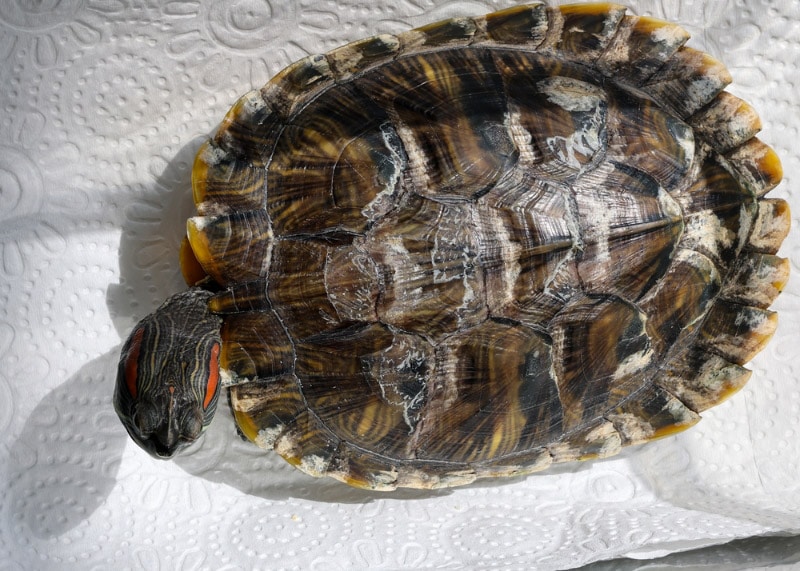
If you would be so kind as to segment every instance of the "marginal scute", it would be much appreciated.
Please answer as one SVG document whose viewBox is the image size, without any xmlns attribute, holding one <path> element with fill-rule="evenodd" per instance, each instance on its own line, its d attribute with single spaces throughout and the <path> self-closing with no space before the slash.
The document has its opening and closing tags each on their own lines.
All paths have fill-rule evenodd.
<svg viewBox="0 0 800 571">
<path fill-rule="evenodd" d="M 399 471 L 395 465 L 389 464 L 382 458 L 378 458 L 355 447 L 344 443 L 332 464 L 328 469 L 328 475 L 356 488 L 377 491 L 392 491 L 398 487 Z M 423 485 L 416 485 L 417 488 L 431 487 Z"/>
<path fill-rule="evenodd" d="M 490 14 L 484 17 L 487 38 L 492 41 L 503 44 L 518 45 L 524 45 L 530 48 L 536 48 L 544 39 L 547 29 L 547 16 L 545 7 L 542 3 L 513 7 Z"/>
<path fill-rule="evenodd" d="M 764 309 L 768 308 L 783 290 L 788 280 L 790 272 L 790 265 L 789 260 L 769 254 L 749 253 L 739 258 L 735 265 L 731 269 L 729 276 L 721 295 L 725 298 L 739 303 Z"/>
<path fill-rule="evenodd" d="M 688 122 L 699 136 L 708 143 L 719 153 L 725 153 L 751 140 L 761 130 L 761 122 L 755 110 L 746 102 L 734 96 L 727 92 L 723 91 L 708 105 L 688 118 Z"/>
<path fill-rule="evenodd" d="M 377 36 L 353 42 L 327 53 L 326 56 L 335 74 L 338 81 L 344 81 L 349 79 L 355 74 L 363 72 L 375 65 L 380 65 L 397 54 L 400 48 L 400 40 L 395 36 L 387 34 Z"/>
<path fill-rule="evenodd" d="M 650 95 L 659 103 L 674 111 L 681 118 L 687 118 L 711 101 L 733 80 L 723 64 L 708 54 L 688 47 L 682 47 L 641 87 L 644 92 Z"/>
<path fill-rule="evenodd" d="M 441 47 L 450 47 L 469 44 L 478 30 L 476 22 L 470 18 L 455 18 L 437 22 L 407 31 L 398 35 L 404 52 Z"/>
<path fill-rule="evenodd" d="M 694 411 L 689 408 L 680 400 L 657 385 L 649 385 L 635 393 L 605 416 L 612 423 L 619 434 L 623 445 L 634 445 L 671 435 L 689 428 L 700 421 L 700 416 Z"/>
<path fill-rule="evenodd" d="M 261 278 L 267 275 L 273 244 L 270 223 L 265 210 L 251 210 L 216 216 L 199 216 L 189 219 L 187 223 L 187 234 L 197 260 L 208 274 L 219 284 L 224 285 Z"/>
<path fill-rule="evenodd" d="M 310 410 L 303 410 L 298 415 L 288 422 L 273 442 L 273 449 L 288 462 L 309 475 L 320 477 L 326 475 L 329 467 L 336 457 L 340 442 L 319 420 Z"/>
<path fill-rule="evenodd" d="M 229 393 L 232 409 L 238 427 L 246 438 L 262 448 L 271 449 L 280 434 L 306 407 L 299 389 L 297 380 L 292 374 L 268 379 L 253 379 L 230 386 Z"/>
<path fill-rule="evenodd" d="M 499 458 L 477 464 L 476 467 L 477 476 L 481 478 L 488 477 L 510 477 L 527 475 L 533 473 L 544 470 L 551 466 L 553 462 L 553 457 L 547 448 L 543 446 L 515 454 L 503 456 Z"/>
<path fill-rule="evenodd" d="M 192 168 L 193 198 L 199 214 L 212 216 L 239 210 L 252 210 L 264 207 L 265 199 L 264 187 L 266 178 L 264 169 L 254 166 L 249 159 L 225 151 L 209 141 L 203 144 L 197 154 Z"/>
<path fill-rule="evenodd" d="M 191 179 L 198 216 L 189 220 L 181 265 L 189 282 L 209 290 L 208 308 L 222 318 L 222 374 L 239 431 L 262 448 L 273 449 L 304 472 L 371 490 L 460 486 L 481 478 L 525 475 L 559 462 L 608 457 L 622 448 L 676 433 L 698 422 L 699 414 L 741 389 L 751 374 L 743 365 L 763 348 L 776 326 L 776 315 L 768 309 L 788 280 L 789 262 L 775 255 L 790 227 L 788 203 L 764 197 L 783 176 L 776 153 L 754 136 L 762 125 L 751 106 L 723 90 L 731 78 L 722 63 L 685 45 L 689 34 L 678 25 L 626 14 L 622 5 L 599 3 L 549 7 L 536 2 L 477 17 L 455 18 L 394 35 L 376 36 L 300 60 L 236 102 L 195 160 Z"/>
<path fill-rule="evenodd" d="M 214 140 L 215 145 L 238 157 L 243 157 L 256 167 L 263 167 L 269 159 L 271 151 L 271 136 L 280 123 L 280 119 L 275 111 L 262 97 L 258 91 L 251 91 L 242 96 L 229 111 L 221 123 L 215 135 Z"/>
<path fill-rule="evenodd" d="M 776 253 L 789 231 L 791 223 L 791 213 L 788 203 L 781 199 L 760 199 L 758 203 L 758 213 L 747 245 L 750 250 L 772 254 Z"/>
<path fill-rule="evenodd" d="M 739 304 L 720 299 L 712 307 L 700 331 L 700 345 L 736 364 L 743 365 L 749 361 L 762 350 L 777 329 L 777 314 L 771 311 Z"/>
<path fill-rule="evenodd" d="M 626 11 L 624 6 L 608 3 L 588 3 L 586 4 L 573 4 L 549 8 L 550 23 L 551 37 L 557 34 L 553 39 L 553 48 L 559 53 L 574 61 L 591 64 L 601 55 L 608 44 L 612 39 Z"/>
<path fill-rule="evenodd" d="M 732 172 L 742 184 L 757 196 L 761 197 L 779 184 L 783 174 L 781 163 L 775 151 L 758 139 L 754 137 L 725 155 L 727 163 Z"/>
<path fill-rule="evenodd" d="M 547 447 L 553 463 L 565 462 L 579 460 L 588 460 L 605 458 L 619 453 L 623 443 L 620 435 L 613 423 L 604 419 L 600 419 L 584 425 L 578 430 L 568 434 L 563 438 Z"/>
<path fill-rule="evenodd" d="M 196 286 L 206 281 L 209 277 L 207 273 L 197 259 L 189 241 L 188 237 L 184 237 L 181 242 L 179 257 L 182 277 L 188 286 Z"/>
<path fill-rule="evenodd" d="M 614 37 L 602 55 L 597 61 L 597 66 L 607 76 L 629 85 L 638 86 L 645 82 L 679 49 L 689 40 L 689 33 L 679 26 L 650 17 L 638 16 L 625 16 L 622 21 Z"/>
<path fill-rule="evenodd" d="M 261 96 L 275 111 L 279 117 L 288 117 L 309 101 L 322 90 L 331 86 L 334 80 L 333 73 L 325 56 L 321 54 L 315 54 L 302 59 L 287 67 L 271 79 L 260 91 Z"/>
<path fill-rule="evenodd" d="M 655 379 L 655 384 L 676 397 L 693 411 L 699 413 L 721 403 L 744 386 L 751 376 L 751 372 L 747 369 L 699 347 L 695 347 L 674 358 L 665 371 Z"/>
</svg>

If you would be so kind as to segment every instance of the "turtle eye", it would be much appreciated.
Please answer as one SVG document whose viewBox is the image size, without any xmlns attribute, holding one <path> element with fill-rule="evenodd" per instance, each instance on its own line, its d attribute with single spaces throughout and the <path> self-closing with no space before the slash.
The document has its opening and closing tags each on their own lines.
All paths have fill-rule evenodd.
<svg viewBox="0 0 800 571">
<path fill-rule="evenodd" d="M 209 371 L 208 380 L 206 386 L 206 392 L 203 406 L 204 410 L 208 408 L 217 392 L 219 377 L 219 361 L 220 343 L 214 343 L 210 352 L 209 365 Z"/>
<path fill-rule="evenodd" d="M 124 373 L 127 389 L 132 398 L 136 399 L 138 395 L 138 362 L 144 330 L 143 326 L 137 330 L 133 335 L 131 339 L 131 343 L 125 361 Z"/>
</svg>

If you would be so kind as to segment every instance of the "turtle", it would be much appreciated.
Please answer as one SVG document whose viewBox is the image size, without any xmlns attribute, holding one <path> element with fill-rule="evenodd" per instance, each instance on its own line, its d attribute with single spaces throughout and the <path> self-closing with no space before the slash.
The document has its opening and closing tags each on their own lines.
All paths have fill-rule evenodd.
<svg viewBox="0 0 800 571">
<path fill-rule="evenodd" d="M 791 224 L 787 202 L 764 196 L 782 180 L 777 153 L 755 136 L 761 126 L 753 107 L 726 91 L 731 75 L 716 58 L 685 45 L 690 35 L 677 24 L 627 13 L 625 6 L 603 3 L 551 7 L 535 2 L 475 17 L 453 18 L 394 35 L 378 35 L 300 60 L 237 101 L 195 156 L 191 186 L 198 215 L 190 217 L 179 259 L 188 286 L 136 325 L 122 348 L 114 396 L 115 409 L 133 440 L 156 458 L 169 458 L 198 439 L 210 423 L 224 386 L 239 434 L 312 476 L 329 476 L 356 487 L 379 490 L 457 486 L 482 478 L 525 475 L 561 462 L 609 457 L 622 449 L 682 431 L 745 384 L 751 372 L 743 366 L 766 345 L 778 322 L 770 306 L 788 279 L 789 264 L 776 254 Z"/>
</svg>

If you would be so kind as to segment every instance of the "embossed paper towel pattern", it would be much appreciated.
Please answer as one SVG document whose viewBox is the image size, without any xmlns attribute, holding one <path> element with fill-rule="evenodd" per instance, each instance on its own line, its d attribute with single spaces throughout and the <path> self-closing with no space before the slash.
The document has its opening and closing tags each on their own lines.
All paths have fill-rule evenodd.
<svg viewBox="0 0 800 571">
<path fill-rule="evenodd" d="M 232 1 L 80 0 L 0 2 L 0 333 L 0 559 L 7 569 L 120 568 L 173 569 L 530 568 L 561 569 L 620 556 L 649 557 L 738 538 L 800 529 L 800 495 L 798 491 L 800 384 L 796 355 L 800 326 L 797 287 L 793 281 L 776 305 L 782 320 L 774 343 L 754 362 L 755 376 L 741 393 L 711 412 L 690 432 L 594 465 L 561 468 L 543 475 L 440 493 L 372 494 L 305 477 L 277 458 L 238 440 L 228 411 L 222 411 L 199 450 L 172 463 L 156 462 L 129 443 L 112 410 L 111 395 L 121 334 L 181 284 L 176 252 L 191 205 L 189 171 L 195 150 L 236 98 L 298 58 L 371 34 L 396 32 L 450 16 L 481 14 L 513 4 L 509 1 L 351 0 L 236 0 Z M 736 80 L 729 90 L 757 107 L 766 126 L 763 135 L 784 161 L 785 181 L 775 194 L 792 200 L 798 170 L 797 63 L 800 59 L 800 6 L 791 1 L 718 2 L 636 1 L 633 11 L 682 23 L 694 34 L 691 44 L 725 61 Z M 782 252 L 797 266 L 797 238 L 791 234 Z"/>
</svg>

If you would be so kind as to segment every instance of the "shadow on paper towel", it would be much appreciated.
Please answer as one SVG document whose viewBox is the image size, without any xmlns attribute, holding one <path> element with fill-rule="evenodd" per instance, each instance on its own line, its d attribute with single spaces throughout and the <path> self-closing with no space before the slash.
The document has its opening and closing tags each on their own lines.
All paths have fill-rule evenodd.
<svg viewBox="0 0 800 571">
<path fill-rule="evenodd" d="M 9 519 L 9 529 L 15 530 L 17 539 L 21 541 L 29 534 L 41 538 L 57 537 L 88 519 L 108 497 L 115 484 L 122 452 L 126 444 L 127 434 L 117 418 L 111 403 L 111 390 L 117 364 L 116 355 L 108 354 L 88 363 L 77 373 L 43 398 L 26 421 L 20 437 L 11 447 L 8 464 L 2 468 L 8 495 L 2 507 L 2 516 Z"/>
</svg>

